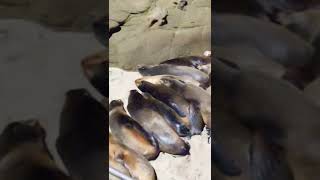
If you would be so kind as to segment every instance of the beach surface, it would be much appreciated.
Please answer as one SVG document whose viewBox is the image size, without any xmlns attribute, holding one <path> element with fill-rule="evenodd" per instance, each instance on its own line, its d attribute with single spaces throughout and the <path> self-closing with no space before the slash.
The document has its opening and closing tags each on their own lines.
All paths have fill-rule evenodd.
<svg viewBox="0 0 320 180">
<path fill-rule="evenodd" d="M 208 142 L 208 136 L 205 130 L 204 130 L 201 135 L 194 136 L 189 140 L 185 139 L 190 145 L 190 155 L 186 156 L 175 156 L 170 154 L 164 153 L 160 153 L 159 157 L 151 163 L 155 170 L 157 174 L 158 180 L 206 180 L 211 179 L 211 146 Z M 126 107 L 128 101 L 129 91 L 133 89 L 137 89 L 134 82 L 137 79 L 142 76 L 137 72 L 131 72 L 122 70 L 118 68 L 109 68 L 109 102 L 112 100 L 121 99 L 124 103 Z"/>
</svg>

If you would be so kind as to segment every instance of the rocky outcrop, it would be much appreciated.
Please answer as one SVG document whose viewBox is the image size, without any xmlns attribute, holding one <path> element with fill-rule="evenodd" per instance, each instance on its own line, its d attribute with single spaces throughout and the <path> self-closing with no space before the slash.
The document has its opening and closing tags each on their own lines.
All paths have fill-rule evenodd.
<svg viewBox="0 0 320 180">
<path fill-rule="evenodd" d="M 138 0 L 134 1 L 128 0 L 109 0 L 109 31 L 114 32 L 109 40 L 109 58 L 110 66 L 114 66 L 129 70 L 134 68 L 139 64 L 155 64 L 167 59 L 181 56 L 194 55 L 200 55 L 206 50 L 211 49 L 211 0 Z"/>
</svg>

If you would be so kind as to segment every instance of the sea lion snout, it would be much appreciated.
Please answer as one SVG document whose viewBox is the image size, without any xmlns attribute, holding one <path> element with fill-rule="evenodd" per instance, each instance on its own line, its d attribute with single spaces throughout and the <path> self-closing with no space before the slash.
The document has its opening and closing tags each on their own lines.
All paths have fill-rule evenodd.
<svg viewBox="0 0 320 180">
<path fill-rule="evenodd" d="M 182 156 L 186 155 L 190 155 L 190 145 L 187 143 L 185 143 L 181 149 L 181 155 L 184 155 Z"/>
<path fill-rule="evenodd" d="M 140 79 L 136 79 L 135 82 L 136 86 L 140 86 L 142 84 L 143 78 L 138 78 Z"/>
</svg>

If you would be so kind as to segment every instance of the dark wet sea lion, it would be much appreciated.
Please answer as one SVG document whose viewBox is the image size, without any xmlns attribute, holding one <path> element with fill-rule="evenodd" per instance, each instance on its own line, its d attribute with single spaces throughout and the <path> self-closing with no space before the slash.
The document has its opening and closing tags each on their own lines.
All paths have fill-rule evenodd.
<svg viewBox="0 0 320 180">
<path fill-rule="evenodd" d="M 47 145 L 45 141 L 46 133 L 42 126 L 41 126 L 37 120 L 27 120 L 25 121 L 18 121 L 8 124 L 3 131 L 0 136 L 0 179 L 7 180 L 44 180 L 42 179 L 51 180 L 72 180 L 58 168 L 51 154 L 48 149 Z"/>
<path fill-rule="evenodd" d="M 183 66 L 176 66 L 168 64 L 161 64 L 159 65 L 154 65 L 144 66 L 140 66 L 138 69 L 139 73 L 144 76 L 164 75 L 169 75 L 180 76 L 188 78 L 191 78 L 197 81 L 201 84 L 207 83 L 209 79 L 209 76 L 203 72 L 197 69 L 191 67 Z"/>
<path fill-rule="evenodd" d="M 126 112 L 123 106 L 123 102 L 120 100 L 114 100 L 110 102 L 109 117 L 109 126 L 113 135 L 118 141 L 127 146 L 146 157 L 149 160 L 153 160 L 158 156 L 159 152 L 159 147 L 158 143 L 155 138 L 141 127 L 141 125 L 132 119 Z"/>
<path fill-rule="evenodd" d="M 267 76 L 261 73 L 252 71 L 240 71 L 232 68 L 218 61 L 214 61 L 214 66 L 215 97 L 224 96 L 226 99 L 224 103 L 229 104 L 232 112 L 238 119 L 248 127 L 256 129 L 261 129 L 268 143 L 281 147 L 285 153 L 285 157 L 293 171 L 295 177 L 309 176 L 307 179 L 315 179 L 317 173 L 320 162 L 320 144 L 317 139 L 319 135 L 319 120 L 320 114 L 319 107 L 309 99 L 304 96 L 302 92 L 287 82 Z"/>
<path fill-rule="evenodd" d="M 71 176 L 81 180 L 94 179 L 107 179 L 106 167 L 107 165 L 105 160 L 107 156 L 107 146 L 106 141 L 107 133 L 106 135 L 108 113 L 104 106 L 92 97 L 86 89 L 74 89 L 67 92 L 65 102 L 60 117 L 60 123 L 59 136 L 56 143 L 57 150 L 60 156 Z"/>
<path fill-rule="evenodd" d="M 90 82 L 103 96 L 108 97 L 108 76 L 109 76 L 107 66 L 108 61 L 107 58 L 107 51 L 102 51 L 93 55 L 89 56 L 82 60 L 81 65 L 84 73 L 86 77 Z"/>
<path fill-rule="evenodd" d="M 157 178 L 156 174 L 153 168 L 146 158 L 138 153 L 126 146 L 120 143 L 110 134 L 109 135 L 109 158 L 110 158 L 119 163 L 123 165 L 129 172 L 132 177 L 138 180 L 156 180 Z"/>
<path fill-rule="evenodd" d="M 202 130 L 203 130 L 204 124 L 199 110 L 195 104 L 183 98 L 180 93 L 172 89 L 160 84 L 153 84 L 149 82 L 139 79 L 135 81 L 135 82 L 137 86 L 142 92 L 146 92 L 150 94 L 155 98 L 161 101 L 166 104 L 177 112 L 181 117 L 185 117 L 189 120 L 190 126 L 190 130 L 192 135 L 201 134 Z"/>
<path fill-rule="evenodd" d="M 313 47 L 307 42 L 295 34 L 280 26 L 251 17 L 238 15 L 215 15 L 213 18 L 216 28 L 213 29 L 213 34 L 215 38 L 214 42 L 214 46 L 222 46 L 226 47 L 243 46 L 257 48 L 262 54 L 286 67 L 293 67 L 302 66 L 311 61 L 314 51 Z"/>
<path fill-rule="evenodd" d="M 161 64 L 169 64 L 181 66 L 186 66 L 193 67 L 197 69 L 201 70 L 207 73 L 208 73 L 209 69 L 210 71 L 209 66 L 211 65 L 211 61 L 210 57 L 192 56 L 188 56 L 184 57 L 180 57 L 172 59 L 167 60 L 160 63 Z"/>
<path fill-rule="evenodd" d="M 163 85 L 172 89 L 183 96 L 186 100 L 194 102 L 198 107 L 202 116 L 203 121 L 204 121 L 208 128 L 211 128 L 211 97 L 209 93 L 208 93 L 203 89 L 199 87 L 195 86 L 191 84 L 188 84 L 180 80 L 178 80 L 173 77 L 157 77 L 152 76 L 148 77 L 144 77 L 136 81 L 147 81 L 154 84 Z"/>
<path fill-rule="evenodd" d="M 190 148 L 188 144 L 182 140 L 166 121 L 162 115 L 153 108 L 157 107 L 150 101 L 142 95 L 135 90 L 131 90 L 129 95 L 128 104 L 127 108 L 131 116 L 138 122 L 139 122 L 142 127 L 149 132 L 156 138 L 159 144 L 160 150 L 167 153 L 179 155 L 185 155 L 189 154 L 189 150 Z"/>
<path fill-rule="evenodd" d="M 171 108 L 164 103 L 156 99 L 149 94 L 147 93 L 143 93 L 143 96 L 149 100 L 155 107 L 155 109 L 154 110 L 158 112 L 163 116 L 166 121 L 175 131 L 178 135 L 182 137 L 191 136 L 191 133 L 189 128 L 187 127 L 190 127 L 190 124 L 188 119 L 180 116 Z"/>
</svg>

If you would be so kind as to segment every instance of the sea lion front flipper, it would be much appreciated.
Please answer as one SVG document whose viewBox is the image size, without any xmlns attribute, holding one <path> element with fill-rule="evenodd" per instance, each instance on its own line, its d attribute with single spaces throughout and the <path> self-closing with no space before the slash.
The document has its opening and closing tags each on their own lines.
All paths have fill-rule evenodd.
<svg viewBox="0 0 320 180">
<path fill-rule="evenodd" d="M 267 143 L 263 137 L 259 134 L 255 134 L 249 150 L 250 156 L 249 162 L 251 171 L 250 169 L 252 179 L 259 180 L 294 180 L 293 175 L 282 152 L 280 148 Z"/>
<path fill-rule="evenodd" d="M 213 141 L 212 144 L 212 161 L 218 170 L 222 172 L 224 174 L 230 176 L 239 176 L 242 172 L 242 170 L 238 167 L 235 165 L 233 161 L 224 156 L 222 151 L 217 143 Z"/>
</svg>

